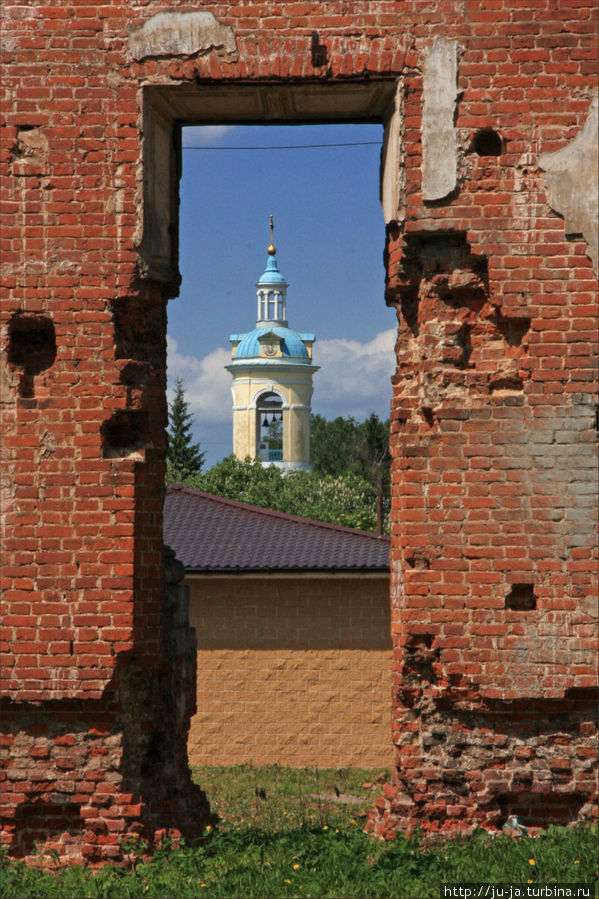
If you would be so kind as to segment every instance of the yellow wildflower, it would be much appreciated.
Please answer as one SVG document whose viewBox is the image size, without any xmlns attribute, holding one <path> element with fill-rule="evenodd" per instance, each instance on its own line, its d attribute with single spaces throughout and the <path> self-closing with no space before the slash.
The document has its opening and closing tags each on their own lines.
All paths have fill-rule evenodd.
<svg viewBox="0 0 599 899">
<path fill-rule="evenodd" d="M 530 860 L 529 858 L 529 864 L 533 866 L 537 863 L 535 861 L 532 857 Z"/>
<path fill-rule="evenodd" d="M 300 864 L 299 863 L 295 863 L 293 866 L 293 869 L 296 870 L 300 868 Z"/>
<path fill-rule="evenodd" d="M 291 880 L 287 879 L 286 878 L 284 882 L 288 884 L 291 884 Z"/>
<path fill-rule="evenodd" d="M 328 826 L 326 825 L 324 825 L 323 828 L 323 830 L 328 830 Z"/>
<path fill-rule="evenodd" d="M 580 862 L 579 858 L 578 860 L 577 858 L 575 861 L 574 859 L 574 864 L 579 864 Z"/>
</svg>

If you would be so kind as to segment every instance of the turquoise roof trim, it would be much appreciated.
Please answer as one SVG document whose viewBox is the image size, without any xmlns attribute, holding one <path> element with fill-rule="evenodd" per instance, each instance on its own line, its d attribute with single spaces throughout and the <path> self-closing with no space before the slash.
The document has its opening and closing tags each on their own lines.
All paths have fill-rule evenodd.
<svg viewBox="0 0 599 899">
<path fill-rule="evenodd" d="M 232 334 L 229 339 L 233 342 L 239 341 L 235 355 L 234 360 L 256 358 L 260 357 L 260 338 L 267 334 L 272 333 L 279 337 L 282 355 L 286 358 L 300 358 L 310 362 L 307 349 L 301 338 L 314 340 L 314 335 L 301 334 L 290 328 L 275 325 L 273 326 L 257 328 L 245 334 Z M 270 361 L 277 361 L 276 358 Z"/>
</svg>

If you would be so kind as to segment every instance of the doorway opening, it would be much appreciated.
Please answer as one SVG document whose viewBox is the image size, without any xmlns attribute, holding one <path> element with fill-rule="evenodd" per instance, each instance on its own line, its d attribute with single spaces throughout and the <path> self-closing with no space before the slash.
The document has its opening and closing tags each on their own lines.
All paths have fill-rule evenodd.
<svg viewBox="0 0 599 899">
<path fill-rule="evenodd" d="M 172 89 L 150 89 L 148 98 L 159 113 L 152 124 L 148 123 L 146 134 L 157 133 L 156 145 L 176 159 L 171 167 L 173 207 L 165 205 L 164 189 L 153 198 L 171 226 L 149 235 L 144 244 L 156 252 L 147 256 L 146 269 L 161 277 L 174 297 L 179 291 L 178 259 L 173 253 L 188 240 L 197 247 L 203 235 L 218 230 L 214 206 L 209 202 L 195 204 L 195 228 L 186 228 L 184 234 L 177 221 L 178 196 L 176 191 L 183 158 L 188 163 L 180 124 L 199 125 L 222 129 L 251 124 L 255 127 L 267 121 L 275 128 L 292 124 L 298 133 L 309 125 L 346 126 L 367 125 L 376 127 L 378 140 L 373 152 L 378 156 L 382 145 L 384 195 L 389 196 L 389 180 L 395 179 L 398 196 L 400 175 L 398 164 L 400 132 L 395 102 L 396 86 L 394 81 L 357 85 L 323 85 L 267 86 L 179 89 L 177 100 Z M 316 336 L 338 354 L 336 363 L 342 377 L 336 387 L 339 397 L 347 397 L 353 352 L 366 345 L 363 336 L 376 307 L 388 316 L 383 302 L 384 288 L 384 271 L 383 260 L 385 218 L 381 215 L 379 203 L 378 161 L 376 157 L 372 170 L 376 172 L 371 192 L 377 205 L 373 218 L 378 225 L 376 264 L 378 271 L 378 285 L 360 290 L 360 305 L 356 313 L 359 327 L 355 336 L 345 337 L 342 329 L 344 318 L 350 315 L 346 292 L 336 293 L 329 283 L 316 283 L 300 300 L 301 264 L 297 276 L 293 269 L 295 252 L 298 248 L 292 234 L 299 231 L 297 216 L 291 215 L 285 220 L 285 206 L 280 210 L 270 208 L 270 195 L 273 178 L 263 177 L 265 200 L 264 208 L 250 210 L 254 218 L 262 221 L 262 233 L 257 220 L 253 227 L 241 225 L 239 190 L 232 189 L 226 178 L 219 181 L 226 202 L 231 203 L 231 214 L 219 241 L 225 251 L 220 260 L 212 256 L 212 267 L 216 273 L 217 283 L 208 288 L 202 270 L 195 278 L 183 271 L 183 291 L 190 290 L 198 319 L 198 334 L 212 313 L 221 324 L 232 305 L 222 287 L 226 271 L 245 251 L 245 243 L 250 242 L 250 261 L 243 264 L 242 277 L 237 277 L 236 292 L 248 291 L 242 298 L 248 320 L 256 311 L 255 284 L 264 262 L 268 233 L 268 215 L 276 212 L 279 229 L 276 240 L 281 268 L 290 285 L 285 318 L 293 321 L 307 294 L 311 304 L 329 306 L 336 318 L 335 331 Z M 272 629 L 268 633 L 268 647 L 263 647 L 254 632 L 263 616 L 258 599 L 254 614 L 241 616 L 251 627 L 250 641 L 238 634 L 241 644 L 199 648 L 203 655 L 198 670 L 198 715 L 203 723 L 192 729 L 190 747 L 197 743 L 197 753 L 206 749 L 206 721 L 214 718 L 207 693 L 209 686 L 207 655 L 222 651 L 229 654 L 240 653 L 245 658 L 251 650 L 257 657 L 251 667 L 255 677 L 264 675 L 264 684 L 256 691 L 256 697 L 264 696 L 264 690 L 273 679 L 267 665 L 291 664 L 297 674 L 299 662 L 305 657 L 312 665 L 316 650 L 321 649 L 321 629 L 314 630 L 315 613 L 307 600 L 303 584 L 299 592 L 305 605 L 305 629 L 295 621 L 294 634 L 298 627 L 309 639 L 300 645 L 288 645 L 285 628 L 291 628 L 298 610 L 276 602 L 276 596 L 269 596 L 269 603 L 275 603 L 268 620 L 273 624 L 278 621 L 283 629 L 279 639 Z M 357 584 L 352 586 L 372 614 L 372 632 L 369 645 L 334 645 L 340 662 L 349 666 L 340 681 L 347 690 L 364 700 L 371 688 L 362 681 L 358 684 L 353 675 L 363 677 L 364 670 L 376 671 L 377 684 L 373 686 L 373 698 L 368 714 L 375 718 L 363 720 L 371 737 L 374 728 L 380 728 L 383 745 L 392 749 L 389 730 L 388 675 L 391 667 L 391 648 L 387 582 L 383 576 L 373 588 L 365 591 Z M 285 436 L 285 408 L 281 397 L 271 389 L 258 396 L 255 408 L 256 434 L 255 446 L 260 456 L 280 454 Z M 192 585 L 190 617 L 199 634 L 206 634 L 210 626 L 206 619 L 205 595 L 197 582 Z M 339 590 L 339 596 L 321 600 L 341 610 L 348 586 L 331 577 L 325 588 Z M 303 231 L 314 230 L 314 224 L 322 215 L 322 205 L 326 200 L 321 195 L 320 202 L 307 203 L 308 223 Z M 329 267 L 341 271 L 330 261 L 336 244 L 343 243 L 334 227 L 323 240 L 329 258 Z M 251 328 L 251 322 L 237 319 L 222 327 L 222 338 L 243 327 Z M 248 710 L 239 709 L 234 723 L 238 731 L 243 731 L 240 716 L 246 713 L 255 724 L 257 711 L 248 701 Z M 354 672 L 351 662 L 357 652 L 365 653 L 364 659 L 376 656 L 377 664 L 361 664 Z M 378 349 L 373 338 L 362 352 L 371 362 Z M 313 250 L 303 256 L 304 270 L 311 266 L 318 273 Z M 307 700 L 312 697 L 315 707 L 322 699 L 322 691 L 303 690 Z M 354 222 L 353 228 L 358 240 L 364 241 L 368 226 L 361 228 Z M 298 320 L 297 325 L 319 331 L 319 322 Z M 245 590 L 239 591 L 240 584 L 231 584 L 231 590 L 245 601 L 249 601 Z M 339 217 L 352 218 L 347 195 L 344 208 L 340 210 Z M 224 370 L 225 357 L 216 355 L 210 361 Z M 202 386 L 202 366 L 210 352 L 195 364 Z M 323 756 L 315 764 L 335 764 L 337 759 Z M 334 148 L 339 166 L 343 167 L 343 149 Z M 174 320 L 179 299 L 169 308 L 169 317 Z M 171 116 L 170 136 L 165 133 L 165 117 Z M 193 321 L 186 314 L 187 330 L 193 335 Z M 182 345 L 180 341 L 173 351 L 181 356 L 191 355 L 181 352 Z M 377 380 L 366 369 L 362 381 Z M 331 694 L 340 699 L 338 684 L 331 687 Z M 340 170 L 330 176 L 331 181 L 342 179 Z M 227 670 L 239 670 L 232 657 Z M 346 746 L 345 763 L 353 763 Z M 307 674 L 298 680 L 308 684 L 311 677 Z M 261 311 L 270 317 L 269 307 L 264 308 L 264 300 Z M 204 168 L 212 164 L 206 150 L 206 162 Z M 203 373 L 208 376 L 210 370 L 206 362 Z M 179 103 L 177 115 L 173 115 L 173 106 Z M 361 608 L 358 618 L 362 621 L 365 613 Z M 340 705 L 346 709 L 348 704 L 344 699 Z M 185 370 L 176 372 L 185 379 Z M 307 708 L 306 715 L 310 716 L 314 710 Z M 150 194 L 153 186 L 146 180 Z M 298 742 L 291 734 L 291 744 Z M 285 228 L 291 238 L 286 241 Z M 232 130 L 226 136 L 231 140 Z M 381 125 L 385 126 L 384 138 Z M 387 327 L 394 334 L 396 329 Z"/>
<path fill-rule="evenodd" d="M 340 415 L 362 421 L 373 411 L 384 421 L 388 416 L 394 358 L 395 320 L 383 302 L 385 225 L 379 197 L 380 155 L 387 156 L 382 120 L 365 122 L 246 124 L 225 123 L 185 127 L 182 132 L 182 167 L 179 236 L 179 260 L 182 282 L 176 300 L 168 305 L 168 379 L 171 392 L 177 377 L 182 378 L 195 422 L 194 440 L 200 442 L 207 469 L 232 452 L 231 376 L 224 368 L 231 360 L 230 335 L 265 326 L 273 317 L 299 332 L 315 332 L 315 363 L 321 368 L 314 378 L 312 411 L 330 421 Z M 285 298 L 255 287 L 265 265 L 269 216 L 274 213 L 278 265 L 290 287 Z M 258 440 L 249 432 L 247 452 L 253 455 Z"/>
</svg>

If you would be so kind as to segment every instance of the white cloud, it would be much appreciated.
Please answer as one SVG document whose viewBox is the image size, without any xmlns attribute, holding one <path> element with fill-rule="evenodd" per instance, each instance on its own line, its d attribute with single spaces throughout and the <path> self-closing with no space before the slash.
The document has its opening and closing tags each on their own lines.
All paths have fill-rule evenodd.
<svg viewBox="0 0 599 899">
<path fill-rule="evenodd" d="M 218 348 L 200 359 L 192 355 L 185 355 L 178 352 L 178 342 L 173 338 L 167 337 L 169 396 L 169 402 L 172 398 L 172 391 L 176 378 L 181 378 L 184 383 L 186 400 L 190 410 L 199 424 L 203 426 L 205 422 L 231 421 L 232 409 L 231 377 L 224 367 L 230 360 L 230 349 Z"/>
<path fill-rule="evenodd" d="M 360 421 L 373 411 L 383 418 L 388 417 L 391 393 L 390 379 L 395 367 L 394 345 L 396 334 L 394 328 L 378 333 L 372 340 L 362 344 L 358 341 L 343 339 L 317 340 L 315 344 L 315 361 L 320 367 L 314 378 L 313 410 L 329 418 L 352 415 Z M 202 358 L 179 353 L 177 340 L 168 337 L 168 352 L 169 401 L 172 397 L 172 388 L 177 377 L 183 378 L 186 399 L 199 427 L 203 430 L 210 423 L 231 422 L 232 413 L 231 376 L 224 367 L 230 360 L 230 349 L 217 348 Z"/>
<path fill-rule="evenodd" d="M 318 412 L 328 418 L 352 415 L 360 421 L 374 411 L 382 418 L 388 417 L 392 390 L 390 380 L 395 368 L 394 346 L 396 337 L 396 329 L 390 329 L 379 333 L 371 340 L 363 344 L 355 340 L 340 339 L 322 340 L 315 343 L 315 362 L 321 366 L 314 379 L 313 411 Z"/>
<path fill-rule="evenodd" d="M 213 125 L 211 126 L 191 126 L 183 129 L 183 147 L 198 145 L 211 145 L 216 144 L 227 134 L 233 129 L 233 126 L 227 125 Z"/>
</svg>

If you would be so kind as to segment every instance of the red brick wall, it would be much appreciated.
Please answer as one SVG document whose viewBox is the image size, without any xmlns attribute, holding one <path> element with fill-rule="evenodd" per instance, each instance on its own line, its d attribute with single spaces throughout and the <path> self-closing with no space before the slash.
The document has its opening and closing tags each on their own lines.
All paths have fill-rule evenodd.
<svg viewBox="0 0 599 899">
<path fill-rule="evenodd" d="M 182 633 L 172 636 L 165 599 L 161 554 L 166 299 L 176 291 L 176 234 L 148 200 L 159 180 L 147 153 L 150 124 L 142 115 L 141 85 L 186 90 L 214 84 L 328 85 L 341 91 L 399 79 L 404 121 L 405 215 L 389 222 L 387 300 L 398 307 L 398 366 L 393 407 L 394 497 L 393 523 L 396 777 L 370 823 L 381 834 L 420 820 L 433 829 L 496 822 L 514 808 L 535 821 L 589 814 L 594 800 L 589 742 L 594 729 L 592 649 L 594 626 L 591 502 L 594 492 L 596 286 L 584 236 L 566 237 L 564 220 L 551 209 L 541 155 L 566 147 L 585 126 L 596 83 L 596 5 L 589 0 L 454 2 L 393 1 L 177 4 L 176 13 L 198 10 L 215 15 L 199 49 L 155 49 L 132 58 L 136 27 L 170 6 L 165 2 L 74 4 L 61 0 L 24 5 L 6 1 L 3 7 L 2 284 L 3 697 L 7 778 L 3 783 L 4 839 L 24 853 L 45 827 L 59 842 L 98 858 L 116 854 L 122 837 L 136 821 L 146 836 L 185 818 L 191 804 L 184 750 L 163 751 L 169 735 L 186 733 L 194 677 L 185 675 L 188 712 L 177 717 L 174 657 L 194 656 Z M 422 200 L 422 75 L 427 53 L 436 37 L 457 40 L 456 187 L 442 200 Z M 496 128 L 505 144 L 500 156 L 477 155 L 470 144 L 478 129 Z M 159 796 L 157 782 L 177 785 Z"/>
</svg>

